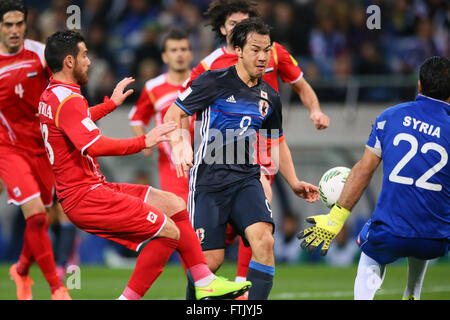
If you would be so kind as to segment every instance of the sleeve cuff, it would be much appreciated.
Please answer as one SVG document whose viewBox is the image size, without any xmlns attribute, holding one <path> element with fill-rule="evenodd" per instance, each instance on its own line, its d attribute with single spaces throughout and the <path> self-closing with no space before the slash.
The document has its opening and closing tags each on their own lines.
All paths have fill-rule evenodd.
<svg viewBox="0 0 450 320">
<path fill-rule="evenodd" d="M 193 113 L 189 111 L 182 105 L 176 100 L 175 99 L 175 104 L 180 108 L 187 114 L 191 116 L 192 114 L 193 116 Z"/>
</svg>

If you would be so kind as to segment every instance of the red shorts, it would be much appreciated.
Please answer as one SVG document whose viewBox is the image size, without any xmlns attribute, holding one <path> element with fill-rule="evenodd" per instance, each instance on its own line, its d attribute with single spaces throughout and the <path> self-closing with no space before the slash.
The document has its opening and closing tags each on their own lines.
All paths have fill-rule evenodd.
<svg viewBox="0 0 450 320">
<path fill-rule="evenodd" d="M 116 242 L 123 245 L 132 250 L 138 251 L 141 245 L 148 240 L 157 236 L 166 223 L 167 219 L 165 215 L 155 208 L 149 205 L 146 201 L 151 187 L 142 185 L 129 184 L 123 183 L 108 183 L 106 182 L 90 190 L 86 194 L 73 209 L 66 213 L 69 218 L 76 226 L 85 231 Z"/>
<path fill-rule="evenodd" d="M 9 197 L 8 203 L 20 206 L 32 199 L 36 198 L 40 196 L 43 202 L 45 207 L 50 207 L 53 203 L 54 189 L 55 181 L 53 172 L 50 163 L 46 154 L 38 155 L 31 155 L 20 149 L 8 147 L 0 147 L 0 176 L 6 185 Z"/>
<path fill-rule="evenodd" d="M 160 186 L 162 190 L 173 193 L 178 196 L 184 199 L 187 205 L 189 191 L 189 185 L 188 178 L 183 176 L 183 177 L 178 178 L 175 170 L 170 169 L 168 165 L 159 166 L 159 172 Z"/>
</svg>

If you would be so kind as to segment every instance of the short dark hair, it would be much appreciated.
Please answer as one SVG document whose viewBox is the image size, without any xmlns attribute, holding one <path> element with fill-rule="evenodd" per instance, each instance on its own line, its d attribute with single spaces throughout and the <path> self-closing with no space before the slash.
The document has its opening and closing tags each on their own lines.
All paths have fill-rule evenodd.
<svg viewBox="0 0 450 320">
<path fill-rule="evenodd" d="M 19 11 L 23 13 L 24 15 L 24 19 L 26 22 L 28 12 L 27 8 L 21 0 L 1 0 L 0 3 L 0 22 L 3 22 L 3 17 L 7 12 L 14 11 Z"/>
<path fill-rule="evenodd" d="M 181 40 L 185 39 L 189 40 L 189 37 L 187 32 L 183 30 L 175 28 L 171 29 L 163 36 L 161 43 L 161 47 L 160 48 L 161 52 L 165 52 L 166 48 L 167 41 L 170 40 Z"/>
<path fill-rule="evenodd" d="M 45 58 L 50 69 L 53 73 L 61 71 L 63 67 L 63 62 L 66 56 L 71 55 L 75 57 L 78 55 L 79 51 L 78 43 L 85 41 L 82 35 L 78 32 L 70 30 L 56 32 L 49 37 L 48 37 L 45 49 Z"/>
<path fill-rule="evenodd" d="M 419 79 L 421 84 L 422 90 L 422 94 L 429 97 L 440 100 L 447 100 L 450 96 L 450 61 L 447 57 L 434 56 L 427 59 L 423 63 L 420 68 Z"/>
<path fill-rule="evenodd" d="M 242 12 L 247 14 L 251 17 L 256 17 L 260 15 L 257 9 L 257 2 L 248 0 L 216 0 L 211 3 L 208 9 L 205 14 L 209 19 L 208 25 L 212 25 L 212 30 L 216 33 L 216 37 L 222 41 L 226 41 L 226 37 L 221 33 L 220 29 L 225 23 L 227 17 L 234 13 Z"/>
<path fill-rule="evenodd" d="M 243 48 L 247 42 L 247 38 L 248 34 L 254 32 L 258 34 L 265 35 L 270 35 L 270 27 L 266 24 L 264 22 L 261 18 L 249 18 L 237 24 L 233 29 L 231 36 L 231 43 L 234 48 L 236 47 Z"/>
</svg>

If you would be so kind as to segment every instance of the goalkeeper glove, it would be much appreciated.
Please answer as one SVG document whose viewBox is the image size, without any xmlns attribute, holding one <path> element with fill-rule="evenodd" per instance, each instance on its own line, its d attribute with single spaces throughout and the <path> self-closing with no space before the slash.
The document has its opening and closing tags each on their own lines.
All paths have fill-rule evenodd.
<svg viewBox="0 0 450 320">
<path fill-rule="evenodd" d="M 308 253 L 312 253 L 323 243 L 320 253 L 321 256 L 325 256 L 332 241 L 341 230 L 350 213 L 350 211 L 337 204 L 335 204 L 327 215 L 319 215 L 308 217 L 305 222 L 316 224 L 315 225 L 304 230 L 296 236 L 300 239 L 305 238 L 301 245 L 302 250 L 308 246 Z"/>
</svg>

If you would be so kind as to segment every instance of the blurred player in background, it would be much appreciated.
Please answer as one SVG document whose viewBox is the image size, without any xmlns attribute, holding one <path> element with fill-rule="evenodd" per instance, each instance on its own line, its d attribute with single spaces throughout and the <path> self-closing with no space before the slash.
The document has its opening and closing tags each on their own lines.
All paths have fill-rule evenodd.
<svg viewBox="0 0 450 320">
<path fill-rule="evenodd" d="M 198 239 L 190 223 L 184 200 L 174 194 L 143 185 L 107 182 L 101 173 L 97 161 L 97 156 L 117 156 L 137 153 L 146 148 L 154 148 L 160 142 L 167 140 L 165 135 L 176 127 L 174 123 L 158 125 L 147 134 L 127 139 L 115 139 L 103 136 L 94 122 L 104 117 L 124 101 L 133 91 L 124 89 L 135 80 L 128 77 L 118 83 L 110 99 L 105 97 L 105 103 L 89 108 L 87 101 L 80 93 L 80 87 L 87 84 L 90 63 L 84 38 L 77 32 L 65 31 L 56 33 L 48 38 L 45 51 L 45 57 L 50 68 L 54 75 L 41 97 L 39 115 L 45 144 L 56 179 L 56 190 L 62 206 L 69 219 L 77 226 L 86 231 L 121 244 L 132 250 L 137 251 L 147 242 L 140 252 L 131 279 L 119 299 L 130 300 L 141 299 L 159 275 L 175 249 L 179 252 L 184 264 L 194 279 L 197 299 L 210 299 L 233 298 L 242 294 L 251 286 L 249 282 L 238 284 L 215 277 L 206 264 Z"/>
<path fill-rule="evenodd" d="M 236 65 L 238 57 L 233 46 L 230 41 L 231 32 L 236 24 L 250 17 L 259 16 L 256 2 L 247 0 L 218 0 L 211 3 L 206 13 L 209 19 L 209 23 L 216 34 L 216 38 L 225 43 L 223 47 L 218 48 L 205 58 L 192 70 L 189 80 L 185 85 L 186 89 L 199 75 L 208 70 L 214 70 Z M 318 130 L 326 129 L 329 125 L 329 117 L 322 112 L 315 92 L 304 78 L 303 73 L 295 60 L 281 44 L 273 41 L 271 50 L 270 61 L 262 79 L 279 92 L 278 75 L 283 82 L 289 82 L 304 105 L 310 112 L 310 118 Z M 265 152 L 261 149 L 259 161 L 262 170 L 261 179 L 267 198 L 271 204 L 272 198 L 271 186 L 277 169 L 275 163 L 270 157 L 270 151 Z M 239 245 L 238 265 L 236 281 L 245 281 L 249 263 L 252 255 L 250 247 L 245 247 L 241 239 Z M 290 156 L 289 148 L 283 136 L 278 147 L 278 151 Z M 234 242 L 236 234 L 229 225 L 226 243 L 230 244 Z M 295 189 L 296 180 L 288 181 L 291 188 Z"/>
<path fill-rule="evenodd" d="M 376 119 L 362 158 L 352 169 L 339 199 L 328 215 L 310 216 L 307 221 L 316 225 L 299 233 L 299 238 L 306 238 L 301 244 L 302 248 L 309 247 L 309 252 L 313 252 L 323 243 L 321 254 L 326 254 L 330 243 L 339 232 L 353 208 L 370 182 L 373 174 L 383 160 L 383 184 L 374 213 L 359 234 L 357 242 L 362 250 L 354 286 L 354 299 L 372 299 L 384 280 L 387 265 L 403 257 L 407 257 L 408 265 L 407 285 L 404 291 L 403 299 L 419 300 L 428 260 L 447 255 L 450 247 L 450 166 L 448 162 L 448 152 L 450 148 L 450 59 L 443 57 L 431 57 L 424 62 L 420 68 L 418 87 L 419 93 L 414 101 L 400 104 L 385 110 Z"/>
<path fill-rule="evenodd" d="M 11 266 L 10 274 L 15 282 L 18 300 L 32 300 L 31 286 L 33 282 L 29 275 L 29 269 L 35 260 L 51 288 L 52 299 L 71 299 L 57 274 L 52 246 L 48 233 L 48 221 L 46 211 L 60 211 L 59 204 L 53 204 L 54 188 L 54 176 L 47 157 L 37 115 L 40 95 L 47 85 L 48 77 L 44 55 L 44 45 L 35 41 L 24 39 L 26 30 L 27 9 L 20 0 L 5 0 L 0 2 L 0 166 L 0 177 L 4 180 L 9 196 L 8 202 L 21 207 L 26 223 L 23 248 L 17 263 Z"/>
<path fill-rule="evenodd" d="M 188 79 L 190 72 L 190 64 L 193 58 L 188 36 L 184 31 L 178 30 L 171 30 L 164 38 L 162 44 L 162 59 L 168 68 L 167 72 L 147 81 L 138 101 L 135 106 L 131 109 L 129 116 L 129 122 L 135 135 L 139 136 L 145 133 L 145 128 L 153 117 L 155 118 L 155 125 L 159 125 L 163 123 L 163 119 L 166 112 L 178 96 L 179 92 L 183 90 L 182 84 Z M 188 177 L 177 178 L 175 166 L 171 158 L 171 150 L 168 142 L 163 142 L 158 145 L 158 150 L 159 156 L 158 160 L 159 178 L 161 189 L 175 194 L 182 198 L 187 202 L 189 190 Z M 146 149 L 143 151 L 146 156 L 152 155 L 152 149 Z M 191 127 L 193 130 L 193 121 Z"/>
<path fill-rule="evenodd" d="M 277 141 L 282 135 L 281 101 L 278 92 L 261 79 L 269 61 L 271 46 L 269 28 L 258 18 L 244 20 L 234 28 L 231 40 L 238 53 L 238 65 L 218 70 L 209 70 L 196 79 L 189 88 L 181 94 L 167 112 L 164 121 L 175 121 L 183 133 L 175 132 L 169 133 L 178 175 L 183 175 L 191 168 L 189 174 L 190 193 L 188 206 L 192 222 L 200 237 L 207 262 L 211 270 L 216 272 L 223 262 L 224 256 L 227 224 L 230 223 L 252 248 L 252 258 L 249 265 L 248 278 L 252 283 L 248 299 L 267 299 L 272 288 L 275 265 L 273 253 L 273 223 L 272 214 L 260 180 L 260 166 L 253 161 L 253 143 L 259 130 L 265 128 L 268 140 Z M 297 180 L 290 153 L 288 157 L 280 158 L 280 171 L 287 180 L 296 181 L 292 188 L 298 196 L 312 202 L 318 200 L 318 188 L 306 182 Z M 193 153 L 190 139 L 186 140 L 185 132 L 189 129 L 182 119 L 195 113 L 197 117 Z"/>
</svg>

